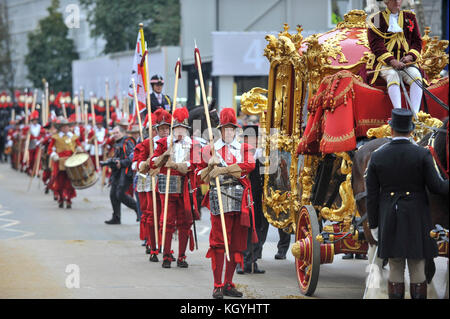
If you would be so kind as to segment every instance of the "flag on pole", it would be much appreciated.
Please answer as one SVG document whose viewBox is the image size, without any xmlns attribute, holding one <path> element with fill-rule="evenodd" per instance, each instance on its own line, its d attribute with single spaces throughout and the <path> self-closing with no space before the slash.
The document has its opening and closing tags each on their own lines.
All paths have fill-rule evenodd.
<svg viewBox="0 0 450 319">
<path fill-rule="evenodd" d="M 140 30 L 138 34 L 135 53 L 134 57 L 132 70 L 128 94 L 132 98 L 134 98 L 133 88 L 132 83 L 132 79 L 134 79 L 136 85 L 136 89 L 139 109 L 141 112 L 146 109 L 146 82 L 147 72 L 145 63 L 145 57 L 148 51 L 145 51 L 143 27 L 140 24 Z M 135 118 L 136 116 L 136 106 L 135 104 L 132 113 Z"/>
</svg>

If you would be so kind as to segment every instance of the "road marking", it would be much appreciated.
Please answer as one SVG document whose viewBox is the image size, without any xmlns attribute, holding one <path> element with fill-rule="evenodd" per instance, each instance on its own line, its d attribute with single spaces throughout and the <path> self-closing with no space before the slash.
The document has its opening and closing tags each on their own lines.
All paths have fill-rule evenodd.
<svg viewBox="0 0 450 319">
<path fill-rule="evenodd" d="M 21 233 L 21 235 L 16 235 L 18 236 L 10 237 L 3 240 L 8 240 L 24 238 L 27 237 L 32 236 L 36 233 L 25 231 L 24 231 L 17 229 L 12 229 L 11 227 L 15 226 L 20 224 L 20 221 L 12 219 L 1 218 L 1 216 L 7 216 L 13 214 L 13 212 L 9 210 L 4 209 L 2 205 L 0 203 L 0 222 L 4 221 L 7 223 L 5 224 L 0 226 L 0 230 L 3 230 L 11 232 Z"/>
</svg>

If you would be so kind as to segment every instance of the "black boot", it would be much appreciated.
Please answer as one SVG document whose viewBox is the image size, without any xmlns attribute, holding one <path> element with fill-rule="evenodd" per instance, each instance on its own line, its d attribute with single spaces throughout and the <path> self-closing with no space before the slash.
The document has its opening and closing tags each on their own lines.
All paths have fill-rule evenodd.
<svg viewBox="0 0 450 319">
<path fill-rule="evenodd" d="M 404 296 L 405 286 L 404 282 L 398 283 L 396 283 L 388 281 L 388 293 L 389 299 L 404 299 Z"/>
<path fill-rule="evenodd" d="M 229 284 L 225 284 L 224 289 L 223 287 L 223 292 L 224 296 L 234 297 L 238 297 L 239 298 L 243 297 L 243 293 L 238 291 L 234 286 L 235 285 Z"/>
<path fill-rule="evenodd" d="M 265 272 L 265 270 L 259 269 L 257 264 L 256 261 L 253 265 L 253 273 L 256 274 L 264 274 Z"/>
<path fill-rule="evenodd" d="M 427 299 L 427 282 L 425 281 L 422 283 L 410 284 L 410 291 L 411 299 Z"/>
<path fill-rule="evenodd" d="M 214 299 L 223 299 L 224 294 L 223 289 L 223 287 L 215 287 L 213 291 L 213 294 L 212 295 Z"/>
<path fill-rule="evenodd" d="M 185 261 L 186 257 L 185 255 L 181 256 L 177 259 L 177 267 L 184 268 L 188 268 L 188 263 Z"/>
<path fill-rule="evenodd" d="M 113 217 L 109 220 L 104 222 L 107 224 L 112 225 L 117 224 L 121 224 L 120 220 L 117 218 Z"/>
<path fill-rule="evenodd" d="M 157 253 L 154 253 L 152 252 L 149 258 L 149 261 L 152 262 L 159 262 L 159 260 L 157 256 Z"/>
<path fill-rule="evenodd" d="M 60 208 L 64 208 L 64 202 L 59 202 L 58 208 L 59 207 Z"/>
<path fill-rule="evenodd" d="M 282 260 L 286 259 L 286 253 L 280 252 L 280 251 L 273 257 L 277 260 Z"/>
<path fill-rule="evenodd" d="M 171 261 L 172 261 L 169 254 L 165 254 L 163 257 L 163 261 L 162 266 L 164 268 L 171 268 Z"/>
<path fill-rule="evenodd" d="M 244 274 L 244 271 L 241 266 L 240 263 L 237 263 L 236 268 L 236 273 L 239 274 Z"/>
<path fill-rule="evenodd" d="M 353 259 L 353 253 L 346 253 L 342 258 L 342 259 L 347 260 Z"/>
<path fill-rule="evenodd" d="M 363 260 L 367 260 L 368 258 L 366 254 L 355 254 L 355 259 Z"/>
</svg>

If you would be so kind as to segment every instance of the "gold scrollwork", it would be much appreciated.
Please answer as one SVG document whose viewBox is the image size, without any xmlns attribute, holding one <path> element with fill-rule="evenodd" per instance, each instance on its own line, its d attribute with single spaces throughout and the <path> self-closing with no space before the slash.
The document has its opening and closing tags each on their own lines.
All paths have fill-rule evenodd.
<svg viewBox="0 0 450 319">
<path fill-rule="evenodd" d="M 342 201 L 342 205 L 338 209 L 334 209 L 325 207 L 320 210 L 320 216 L 325 219 L 335 222 L 344 222 L 344 229 L 350 226 L 350 224 L 352 217 L 356 211 L 356 207 L 351 183 L 351 178 L 352 162 L 349 155 L 345 152 L 340 152 L 335 155 L 342 158 L 341 169 L 341 174 L 346 175 L 346 180 L 342 182 L 339 188 L 339 194 Z"/>
<path fill-rule="evenodd" d="M 367 16 L 366 12 L 363 10 L 352 10 L 345 14 L 344 15 L 344 20 L 340 22 L 337 24 L 337 28 L 367 28 L 366 20 Z"/>
<path fill-rule="evenodd" d="M 262 94 L 267 94 L 268 90 L 259 87 L 255 87 L 241 95 L 241 108 L 242 112 L 248 115 L 259 115 L 267 110 L 267 97 Z"/>
<path fill-rule="evenodd" d="M 430 38 L 429 34 L 430 32 L 430 28 L 426 26 L 424 33 L 423 39 L 424 45 L 421 54 L 421 58 L 420 65 L 428 76 L 430 82 L 432 83 L 440 79 L 440 73 L 449 62 L 449 55 L 445 51 L 449 44 L 449 40 L 441 40 L 436 36 Z"/>
<path fill-rule="evenodd" d="M 441 127 L 443 123 L 438 119 L 433 117 L 429 114 L 422 111 L 417 112 L 417 118 L 414 118 L 413 121 L 415 125 L 415 128 L 412 135 L 414 140 L 418 141 L 423 138 L 427 134 L 433 130 L 430 128 L 437 128 Z M 366 134 L 368 138 L 380 138 L 391 137 L 391 128 L 389 124 L 384 124 L 384 125 L 374 128 L 369 129 Z"/>
</svg>

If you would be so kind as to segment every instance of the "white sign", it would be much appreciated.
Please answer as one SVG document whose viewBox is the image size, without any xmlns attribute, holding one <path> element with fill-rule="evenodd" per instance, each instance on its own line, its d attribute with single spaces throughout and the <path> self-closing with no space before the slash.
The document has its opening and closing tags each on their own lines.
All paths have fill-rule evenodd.
<svg viewBox="0 0 450 319">
<path fill-rule="evenodd" d="M 213 46 L 213 65 L 212 76 L 268 76 L 270 66 L 267 58 L 263 55 L 264 49 L 268 43 L 265 39 L 266 34 L 277 34 L 269 32 L 212 32 Z"/>
</svg>

